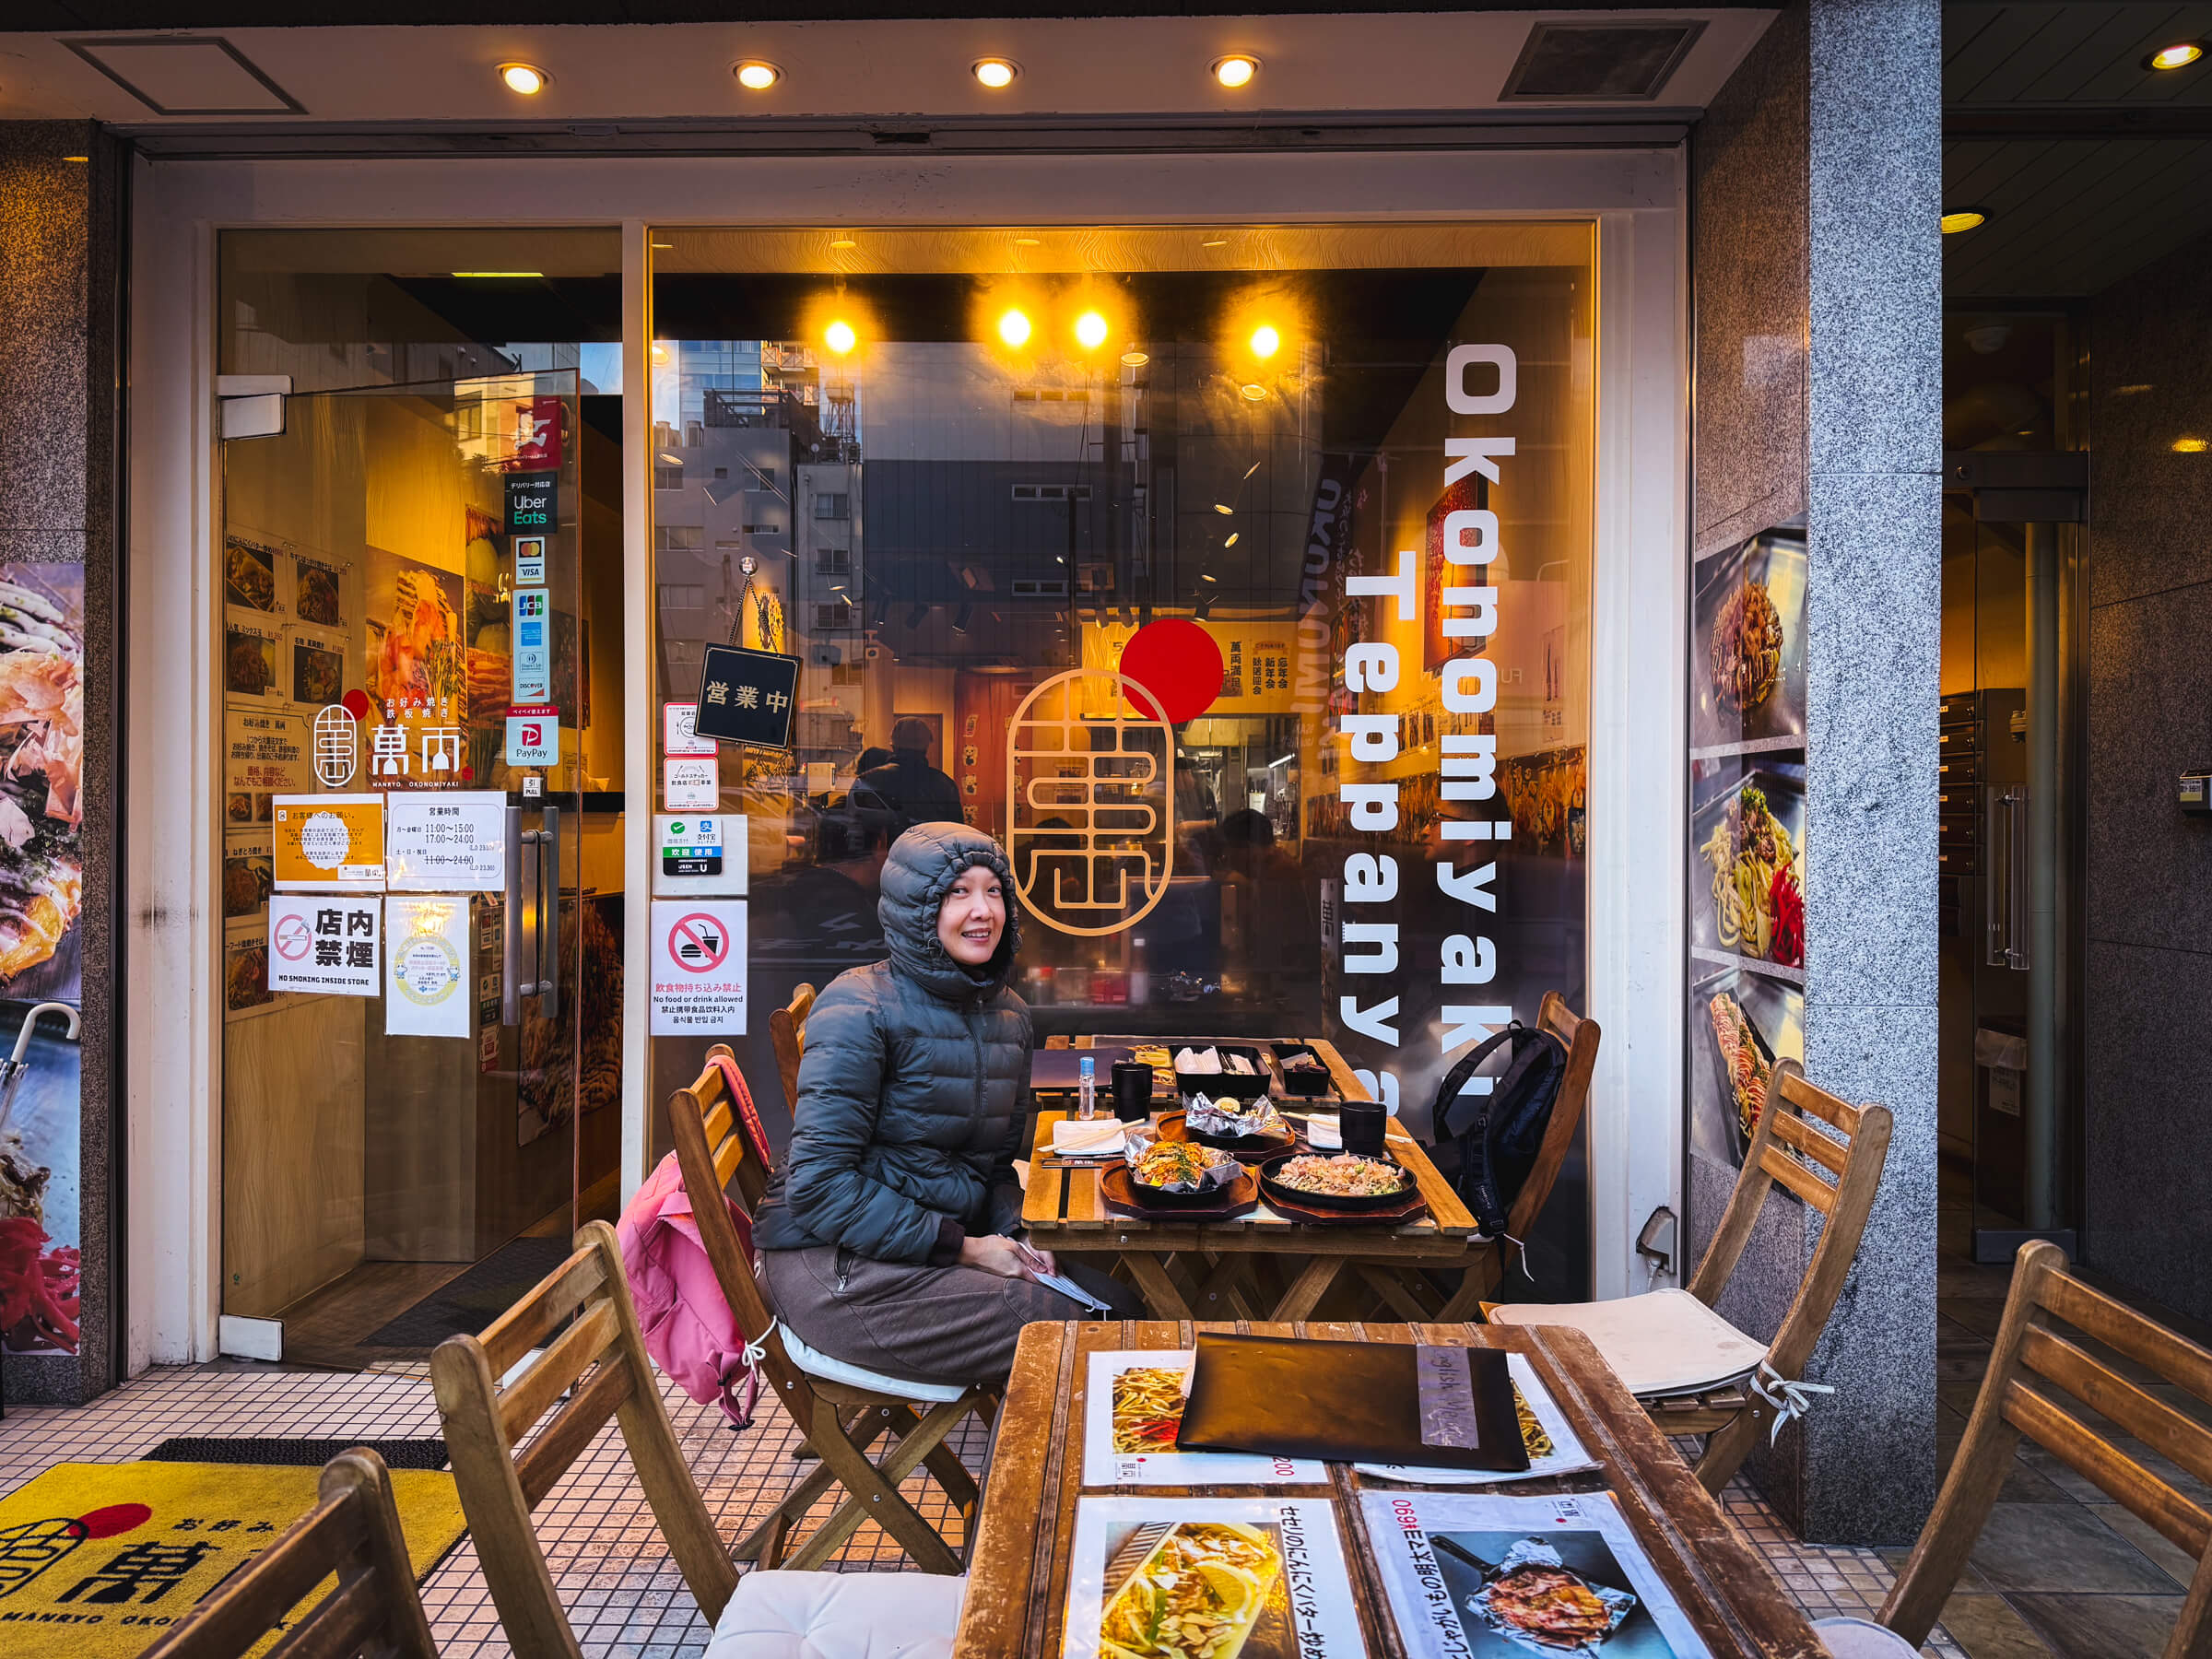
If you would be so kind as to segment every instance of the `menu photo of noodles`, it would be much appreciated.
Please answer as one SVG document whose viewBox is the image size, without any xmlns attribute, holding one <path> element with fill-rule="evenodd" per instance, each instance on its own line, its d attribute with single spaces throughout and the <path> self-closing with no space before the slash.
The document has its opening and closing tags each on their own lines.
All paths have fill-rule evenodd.
<svg viewBox="0 0 2212 1659">
<path fill-rule="evenodd" d="M 1086 1498 L 1077 1502 L 1062 1659 L 1340 1659 L 1366 1653 L 1339 1530 L 1328 1498 L 1196 1499 L 1160 1496 Z"/>
<path fill-rule="evenodd" d="M 1804 738 L 1806 701 L 1805 624 L 1806 552 L 1802 530 L 1767 532 L 1701 561 L 1695 571 L 1692 623 L 1690 745 L 1693 750 L 1742 746 L 1759 750 L 1799 747 Z"/>
<path fill-rule="evenodd" d="M 1316 1460 L 1245 1453 L 1181 1452 L 1175 1446 L 1194 1362 L 1194 1349 L 1097 1351 L 1090 1355 L 1085 1408 L 1084 1477 L 1085 1486 L 1327 1485 L 1326 1465 Z"/>
<path fill-rule="evenodd" d="M 1613 1498 L 1605 1493 L 1542 1496 L 1369 1491 L 1361 1495 L 1362 1513 L 1393 1617 L 1410 1659 L 1705 1659 L 1711 1653 L 1651 1564 Z"/>
<path fill-rule="evenodd" d="M 1710 782 L 1694 780 L 1691 827 L 1691 946 L 1694 950 L 1769 962 L 1801 973 L 1805 958 L 1805 807 L 1803 766 L 1795 757 L 1747 768 L 1730 783 L 1717 770 Z"/>
<path fill-rule="evenodd" d="M 1688 1006 L 1691 1147 L 1699 1154 L 1734 1168 L 1741 1166 L 1763 1109 L 1777 1065 L 1786 1059 L 1803 1060 L 1804 993 L 1793 983 L 1755 971 L 1727 968 L 1692 981 Z"/>
<path fill-rule="evenodd" d="M 1574 1432 L 1525 1355 L 1509 1352 L 1508 1362 L 1515 1415 L 1530 1464 L 1525 1472 L 1361 1464 L 1353 1465 L 1361 1474 L 1409 1484 L 1463 1486 L 1499 1484 L 1559 1476 L 1599 1467 Z"/>
</svg>

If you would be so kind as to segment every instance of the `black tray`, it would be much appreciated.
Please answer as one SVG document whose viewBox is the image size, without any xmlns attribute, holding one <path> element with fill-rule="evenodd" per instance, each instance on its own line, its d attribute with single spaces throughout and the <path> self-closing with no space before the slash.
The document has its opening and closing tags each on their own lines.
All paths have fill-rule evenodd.
<svg viewBox="0 0 2212 1659">
<path fill-rule="evenodd" d="M 1218 1042 L 1170 1043 L 1171 1055 L 1183 1048 L 1210 1047 L 1222 1056 L 1231 1053 L 1242 1055 L 1254 1066 L 1254 1075 L 1184 1073 L 1179 1068 L 1175 1074 L 1180 1093 L 1185 1096 L 1199 1092 L 1210 1097 L 1226 1094 L 1237 1099 L 1249 1100 L 1268 1094 L 1274 1078 L 1265 1057 L 1256 1046 Z"/>
<path fill-rule="evenodd" d="M 1308 1044 L 1290 1042 L 1277 1042 L 1272 1044 L 1286 1096 L 1303 1099 L 1327 1098 L 1335 1093 L 1333 1077 L 1324 1066 L 1317 1071 L 1298 1071 L 1281 1064 L 1293 1055 L 1306 1055 L 1319 1062 L 1319 1055 Z"/>
<path fill-rule="evenodd" d="M 1345 1196 L 1313 1193 L 1282 1185 L 1275 1177 L 1275 1167 L 1302 1153 L 1297 1148 L 1266 1160 L 1258 1170 L 1262 1188 L 1272 1204 L 1279 1200 L 1299 1207 L 1355 1214 L 1394 1209 L 1421 1195 L 1410 1171 L 1394 1159 L 1384 1157 L 1376 1160 L 1399 1169 L 1406 1178 L 1404 1186 L 1388 1194 Z"/>
</svg>

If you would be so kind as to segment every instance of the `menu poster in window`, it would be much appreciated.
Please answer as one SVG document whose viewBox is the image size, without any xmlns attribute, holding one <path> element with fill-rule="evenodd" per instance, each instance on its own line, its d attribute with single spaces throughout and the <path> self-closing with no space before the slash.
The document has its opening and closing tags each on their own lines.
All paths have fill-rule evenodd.
<svg viewBox="0 0 2212 1659">
<path fill-rule="evenodd" d="M 1175 1446 L 1195 1358 L 1194 1349 L 1100 1351 L 1090 1354 L 1083 1451 L 1085 1484 L 1093 1486 L 1326 1485 L 1326 1466 L 1319 1461 L 1241 1453 L 1180 1452 Z"/>
<path fill-rule="evenodd" d="M 243 703 L 226 705 L 224 729 L 224 823 L 229 829 L 271 822 L 273 794 L 303 794 L 316 787 L 311 755 L 312 720 L 306 715 Z"/>
<path fill-rule="evenodd" d="M 1796 985 L 1744 966 L 1727 966 L 1691 979 L 1687 1024 L 1691 1151 L 1734 1170 L 1741 1167 L 1781 1061 L 1803 1061 L 1805 995 Z"/>
<path fill-rule="evenodd" d="M 232 618 L 226 622 L 224 639 L 223 688 L 227 699 L 284 700 L 289 677 L 280 669 L 284 630 L 280 624 Z"/>
<path fill-rule="evenodd" d="M 456 791 L 424 794 L 393 794 L 386 804 L 385 855 L 387 886 L 394 890 L 444 892 L 504 890 L 507 800 L 500 792 Z"/>
<path fill-rule="evenodd" d="M 385 901 L 385 960 L 384 1005 L 386 1034 L 465 1038 L 470 1035 L 473 999 L 468 930 L 469 898 L 463 894 L 436 897 L 389 897 Z"/>
<path fill-rule="evenodd" d="M 285 689 L 291 702 L 316 710 L 339 700 L 346 689 L 345 673 L 348 641 L 343 633 L 297 625 L 288 631 L 285 658 Z"/>
<path fill-rule="evenodd" d="M 289 1004 L 292 998 L 274 993 L 269 984 L 268 927 L 265 917 L 256 916 L 231 922 L 226 928 L 224 952 L 224 1006 L 226 1021 L 266 1014 Z"/>
<path fill-rule="evenodd" d="M 276 796 L 274 801 L 273 837 L 275 885 L 277 891 L 382 890 L 384 885 L 384 794 L 333 794 Z"/>
<path fill-rule="evenodd" d="M 226 833 L 221 899 L 222 913 L 227 923 L 241 918 L 259 918 L 274 888 L 274 867 L 270 831 L 265 829 Z"/>
<path fill-rule="evenodd" d="M 344 632 L 348 629 L 350 620 L 349 594 L 351 565 L 322 557 L 298 555 L 292 561 L 294 589 L 292 613 L 300 625 Z"/>
<path fill-rule="evenodd" d="M 225 538 L 224 561 L 224 601 L 228 606 L 276 618 L 285 614 L 284 579 L 288 573 L 289 555 L 272 542 L 228 534 Z"/>
<path fill-rule="evenodd" d="M 1390 1610 L 1409 1659 L 1527 1659 L 1547 1653 L 1605 1654 L 1606 1659 L 1710 1659 L 1710 1652 L 1641 1548 L 1616 1500 L 1605 1493 L 1537 1497 L 1369 1490 L 1361 1495 L 1361 1511 Z"/>
<path fill-rule="evenodd" d="M 1241 1659 L 1350 1659 L 1367 1654 L 1341 1539 L 1329 1498 L 1199 1499 L 1164 1496 L 1084 1498 L 1077 1503 L 1062 1659 L 1175 1653 L 1234 1653 Z M 1164 1644 L 1160 1632 L 1171 1623 L 1190 1634 L 1180 1646 Z"/>
<path fill-rule="evenodd" d="M 1689 743 L 1694 756 L 1722 748 L 1738 753 L 1802 747 L 1806 725 L 1806 548 L 1802 531 L 1781 529 L 1763 533 L 1700 561 L 1694 567 L 1690 652 L 1692 692 Z"/>
</svg>

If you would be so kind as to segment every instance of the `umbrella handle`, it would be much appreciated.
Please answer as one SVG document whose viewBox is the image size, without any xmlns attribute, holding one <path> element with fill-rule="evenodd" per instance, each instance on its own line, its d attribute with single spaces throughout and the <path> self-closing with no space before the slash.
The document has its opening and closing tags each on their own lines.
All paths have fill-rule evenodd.
<svg viewBox="0 0 2212 1659">
<path fill-rule="evenodd" d="M 39 1018 L 49 1012 L 60 1013 L 67 1021 L 66 1038 L 76 1039 L 80 1028 L 80 1018 L 77 1009 L 69 1004 L 50 1000 L 36 1006 L 24 1018 L 10 1060 L 11 1065 L 19 1066 L 25 1064 L 25 1054 Z"/>
</svg>

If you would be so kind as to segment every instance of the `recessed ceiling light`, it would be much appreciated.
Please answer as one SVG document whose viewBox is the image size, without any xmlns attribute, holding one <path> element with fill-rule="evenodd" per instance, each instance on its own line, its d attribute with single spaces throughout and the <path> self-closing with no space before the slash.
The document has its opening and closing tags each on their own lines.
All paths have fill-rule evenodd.
<svg viewBox="0 0 2212 1659">
<path fill-rule="evenodd" d="M 509 89 L 520 95 L 534 96 L 540 92 L 550 80 L 549 75 L 539 67 L 525 63 L 511 62 L 499 65 L 499 76 Z"/>
<path fill-rule="evenodd" d="M 65 163 L 84 164 L 88 163 L 89 159 L 88 155 L 67 155 L 60 158 Z"/>
<path fill-rule="evenodd" d="M 1246 400 L 1256 402 L 1265 400 L 1268 394 L 1265 387 L 1256 383 L 1246 383 L 1241 388 L 1241 394 Z"/>
<path fill-rule="evenodd" d="M 1003 89 L 1011 84 L 1019 72 L 1018 66 L 1009 60 L 998 57 L 986 57 L 976 61 L 971 66 L 971 72 L 980 84 L 990 89 Z"/>
<path fill-rule="evenodd" d="M 1016 247 L 1036 247 L 1041 245 L 1041 239 L 1034 237 L 1023 236 L 1018 236 L 1014 239 Z"/>
<path fill-rule="evenodd" d="M 1232 53 L 1215 60 L 1211 66 L 1211 72 L 1219 85 L 1228 89 L 1239 89 L 1250 84 L 1258 73 L 1260 62 L 1256 57 L 1246 53 Z"/>
<path fill-rule="evenodd" d="M 2212 448 L 2212 443 L 2203 437 L 2184 437 L 2175 441 L 2171 446 L 2174 453 L 2202 453 Z"/>
<path fill-rule="evenodd" d="M 1241 533 L 1232 532 L 1226 539 L 1223 544 L 1224 549 L 1234 547 L 1240 538 Z"/>
<path fill-rule="evenodd" d="M 2152 53 L 2142 61 L 2146 69 L 2157 71 L 2179 69 L 2195 63 L 2205 56 L 2206 47 L 2203 41 L 2192 41 L 2170 44 Z"/>
<path fill-rule="evenodd" d="M 1141 350 L 1133 349 L 1122 354 L 1120 360 L 1125 367 L 1140 368 L 1150 362 L 1148 354 Z"/>
<path fill-rule="evenodd" d="M 1227 516 L 1233 516 L 1235 509 L 1226 504 L 1218 502 L 1214 504 L 1213 509 L 1217 513 Z"/>
<path fill-rule="evenodd" d="M 451 273 L 452 277 L 465 279 L 512 279 L 543 278 L 543 272 L 520 270 L 509 271 L 482 270 L 478 271 L 455 271 Z"/>
<path fill-rule="evenodd" d="M 1227 239 L 1216 238 L 1203 241 L 1201 246 L 1206 249 L 1216 249 L 1227 246 Z"/>
<path fill-rule="evenodd" d="M 758 60 L 747 60 L 735 65 L 733 71 L 741 87 L 752 91 L 764 91 L 775 86 L 783 76 L 780 67 L 768 62 Z"/>
<path fill-rule="evenodd" d="M 1973 229 L 1984 224 L 1988 216 L 1984 210 L 1974 207 L 1964 207 L 1943 212 L 1939 222 L 1941 233 L 1947 236 Z"/>
<path fill-rule="evenodd" d="M 858 244 L 855 239 L 848 238 L 838 238 L 832 240 L 830 244 L 830 248 L 834 251 L 848 251 L 856 249 Z"/>
</svg>

